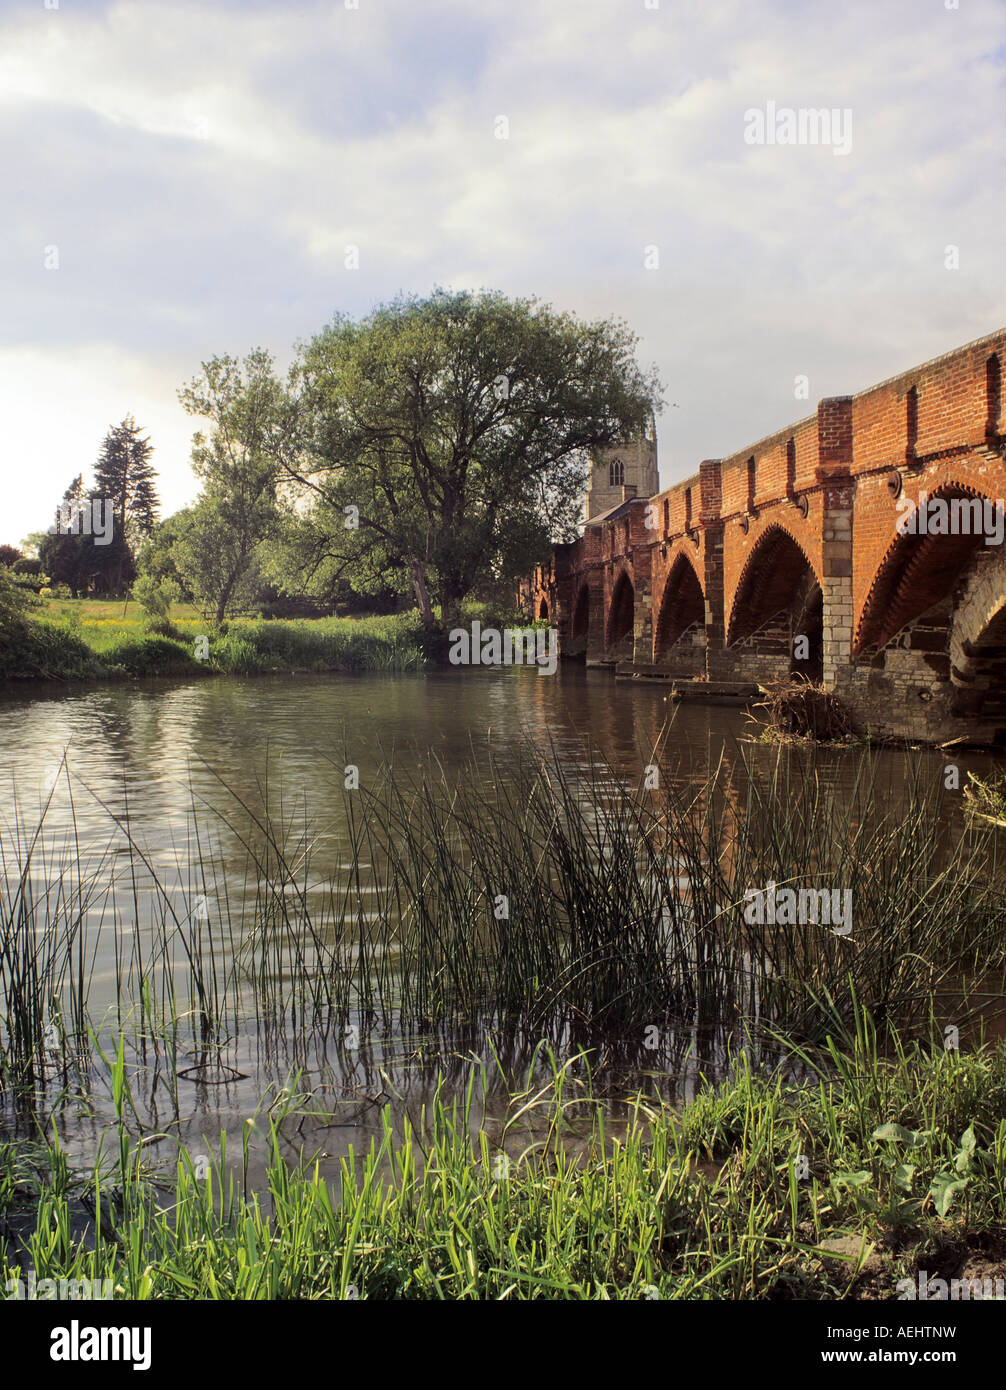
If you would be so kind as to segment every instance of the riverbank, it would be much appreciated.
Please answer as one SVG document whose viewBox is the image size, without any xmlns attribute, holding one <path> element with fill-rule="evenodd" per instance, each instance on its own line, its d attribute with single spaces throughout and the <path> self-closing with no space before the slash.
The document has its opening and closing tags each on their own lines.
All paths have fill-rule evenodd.
<svg viewBox="0 0 1006 1390">
<path fill-rule="evenodd" d="M 215 628 L 190 605 L 177 605 L 165 621 L 149 625 L 135 603 L 125 615 L 119 602 L 51 600 L 40 617 L 26 622 L 17 632 L 0 632 L 0 680 L 118 680 L 151 677 L 282 672 L 395 671 L 424 668 L 423 631 L 415 614 L 344 618 L 234 620 Z"/>
<path fill-rule="evenodd" d="M 183 1148 L 158 1161 L 128 1120 L 130 1105 L 120 1074 L 119 1124 L 109 1138 L 115 1159 L 86 1173 L 73 1172 L 56 1146 L 5 1145 L 0 1152 L 0 1213 L 7 1231 L 30 1228 L 15 1259 L 11 1240 L 0 1264 L 0 1284 L 10 1291 L 27 1278 L 108 1281 L 113 1297 L 149 1299 L 491 1299 L 495 1300 L 886 1299 L 941 1296 L 935 1280 L 968 1280 L 965 1297 L 1003 1297 L 1006 1256 L 1002 1217 L 1006 1167 L 1006 1045 L 959 1053 L 917 1043 L 881 1055 L 874 1030 L 862 1015 L 855 1035 L 804 1061 L 811 1074 L 802 1085 L 740 1066 L 730 1083 L 705 1086 L 679 1111 L 645 1095 L 628 1102 L 621 1120 L 592 1096 L 578 1060 L 555 1066 L 551 1078 L 513 1093 L 503 1117 L 484 1125 L 478 1115 L 479 1072 L 455 1098 L 441 1092 L 413 1130 L 396 1139 L 397 1102 L 386 1104 L 382 1140 L 342 1162 L 341 1182 L 326 1184 L 308 1151 L 293 1163 L 284 1157 L 298 1118 L 320 1102 L 288 1091 L 247 1124 L 269 1151 L 267 1182 L 260 1193 L 248 1192 L 247 1155 L 206 1157 Z M 102 1216 L 82 1241 L 70 1214 L 81 1205 Z"/>
</svg>

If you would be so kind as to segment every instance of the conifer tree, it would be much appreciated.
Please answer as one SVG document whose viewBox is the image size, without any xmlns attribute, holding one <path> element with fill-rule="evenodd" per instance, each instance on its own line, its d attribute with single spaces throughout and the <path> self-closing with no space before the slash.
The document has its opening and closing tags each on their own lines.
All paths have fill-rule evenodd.
<svg viewBox="0 0 1006 1390">
<path fill-rule="evenodd" d="M 105 437 L 95 469 L 95 491 L 98 496 L 109 501 L 113 509 L 115 530 L 120 542 L 125 541 L 131 553 L 135 553 L 143 539 L 150 535 L 157 523 L 159 504 L 155 483 L 155 471 L 150 459 L 154 447 L 148 438 L 141 438 L 141 429 L 130 414 L 118 424 L 111 427 Z M 120 591 L 124 575 L 120 565 L 115 590 Z"/>
</svg>

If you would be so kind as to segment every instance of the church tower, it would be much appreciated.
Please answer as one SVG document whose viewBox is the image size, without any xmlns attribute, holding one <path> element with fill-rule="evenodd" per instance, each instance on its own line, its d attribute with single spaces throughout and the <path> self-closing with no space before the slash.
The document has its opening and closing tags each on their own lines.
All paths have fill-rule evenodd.
<svg viewBox="0 0 1006 1390">
<path fill-rule="evenodd" d="M 632 440 L 596 450 L 591 455 L 591 468 L 586 501 L 586 521 L 591 521 L 630 498 L 645 498 L 655 495 L 659 490 L 655 418 L 651 415 L 648 433 L 643 433 Z"/>
</svg>

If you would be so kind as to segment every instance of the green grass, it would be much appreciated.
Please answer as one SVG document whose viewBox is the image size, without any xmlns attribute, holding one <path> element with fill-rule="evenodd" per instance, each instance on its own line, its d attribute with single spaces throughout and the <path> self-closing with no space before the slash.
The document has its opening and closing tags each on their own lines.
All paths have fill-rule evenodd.
<svg viewBox="0 0 1006 1390">
<path fill-rule="evenodd" d="M 117 635 L 139 634 L 142 630 L 145 616 L 138 603 L 131 600 L 127 603 L 120 599 L 72 599 L 48 597 L 42 599 L 43 607 L 38 610 L 38 615 L 48 621 L 59 623 L 76 614 L 82 624 L 94 629 L 102 627 L 113 628 Z M 173 621 L 184 624 L 204 622 L 199 608 L 195 604 L 177 603 L 170 608 Z"/>
<path fill-rule="evenodd" d="M 290 1135 L 318 1102 L 289 1090 L 256 1117 L 269 1158 L 266 1189 L 247 1192 L 250 1125 L 240 1155 L 221 1149 L 205 1177 L 184 1148 L 157 1173 L 134 1125 L 120 1055 L 113 1068 L 118 1114 L 106 1159 L 88 1173 L 73 1172 L 54 1142 L 33 1147 L 34 1191 L 14 1145 L 2 1151 L 0 1211 L 33 1205 L 39 1218 L 25 1255 L 37 1278 L 110 1279 L 118 1297 L 149 1299 L 346 1299 L 634 1300 L 896 1298 L 898 1280 L 980 1258 L 1003 1274 L 1002 1217 L 1006 1188 L 1006 1047 L 959 1054 L 912 1043 L 883 1056 L 867 1016 L 860 1014 L 852 1034 L 806 1062 L 809 1078 L 799 1085 L 740 1066 L 730 1083 L 708 1086 L 681 1112 L 641 1095 L 618 1118 L 561 1064 L 514 1091 L 502 1118 L 485 1119 L 486 1071 L 472 1070 L 466 1090 L 452 1099 L 439 1087 L 430 1107 L 396 1139 L 389 1107 L 380 1140 L 343 1161 L 339 1180 L 326 1182 L 309 1152 L 292 1163 L 284 1157 Z M 70 1236 L 68 1199 L 83 1195 L 103 1217 L 93 1251 Z M 2 1282 L 20 1274 L 9 1260 L 0 1269 Z"/>
<path fill-rule="evenodd" d="M 17 637 L 0 630 L 0 679 L 115 679 L 174 675 L 420 670 L 444 657 L 447 647 L 446 635 L 424 633 L 416 612 L 368 617 L 330 617 L 306 619 L 235 618 L 217 628 L 194 604 L 173 604 L 166 625 L 151 624 L 137 603 L 118 600 L 64 599 L 48 597 Z M 516 615 L 504 619 L 486 603 L 472 602 L 464 606 L 464 623 L 476 618 L 500 626 L 521 626 L 525 621 Z M 197 637 L 209 642 L 205 660 L 196 655 Z"/>
<path fill-rule="evenodd" d="M 50 599 L 18 637 L 0 634 L 0 678 L 126 678 L 181 675 L 422 669 L 425 665 L 418 619 L 412 614 L 373 617 L 278 620 L 243 619 L 216 628 L 192 605 L 174 604 L 165 630 L 152 631 L 139 605 L 114 601 Z M 196 656 L 196 639 L 203 636 L 208 643 L 205 660 Z"/>
</svg>

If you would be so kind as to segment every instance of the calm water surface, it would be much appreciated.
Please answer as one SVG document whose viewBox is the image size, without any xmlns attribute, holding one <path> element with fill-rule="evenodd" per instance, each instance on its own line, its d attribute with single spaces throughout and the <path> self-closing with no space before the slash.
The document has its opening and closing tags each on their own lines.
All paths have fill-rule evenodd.
<svg viewBox="0 0 1006 1390">
<path fill-rule="evenodd" d="M 36 824 L 46 798 L 45 839 L 57 861 L 78 843 L 85 868 L 98 866 L 98 880 L 118 884 L 130 861 L 112 815 L 128 814 L 131 833 L 163 881 L 172 883 L 183 901 L 192 891 L 193 810 L 214 844 L 232 912 L 254 894 L 241 841 L 208 808 L 235 813 L 225 785 L 256 809 L 278 798 L 314 827 L 313 875 L 345 875 L 347 845 L 343 768 L 354 763 L 364 784 L 391 760 L 413 777 L 451 775 L 490 745 L 502 769 L 526 758 L 528 736 L 543 750 L 553 747 L 570 767 L 584 767 L 592 748 L 632 781 L 640 777 L 662 735 L 664 763 L 697 780 L 722 757 L 738 772 L 740 744 L 757 772 L 768 768 L 771 751 L 751 740 L 756 729 L 742 709 L 667 703 L 665 685 L 616 681 L 611 674 L 565 663 L 551 679 L 532 670 L 449 672 L 443 674 L 226 678 L 58 689 L 51 685 L 7 689 L 0 697 L 0 831 L 8 848 L 19 824 Z M 213 1146 L 224 1128 L 233 1140 L 267 1088 L 281 1086 L 296 1065 L 324 1114 L 293 1126 L 290 1142 L 317 1144 L 335 1158 L 352 1144 L 358 1151 L 376 1130 L 382 1107 L 397 1091 L 414 1111 L 427 1099 L 441 1056 L 435 1048 L 391 1037 L 368 1037 L 359 1051 L 304 1042 L 302 1022 L 289 1018 L 277 1028 L 238 1027 L 211 1055 L 193 1043 L 177 1067 L 195 1066 L 191 1079 L 168 1076 L 154 1059 L 137 1082 L 150 1122 L 196 1146 L 201 1135 Z M 949 755 L 935 750 L 872 750 L 878 787 L 896 790 L 911 768 L 940 781 Z M 62 1113 L 60 1123 L 71 1152 L 92 1153 L 107 1120 L 98 1079 L 96 1101 Z M 117 965 L 110 934 L 98 935 L 93 959 L 91 1009 L 99 1015 L 113 997 Z M 841 799 L 864 755 L 860 750 L 832 750 L 817 756 L 818 773 Z M 703 1060 L 694 1040 L 684 1037 L 679 1070 L 655 1081 L 669 1094 L 687 1093 Z M 460 1076 L 467 1050 L 486 1056 L 484 1037 L 453 1043 L 454 1067 Z M 993 761 L 983 754 L 954 755 L 961 770 L 986 771 Z M 108 890 L 88 916 L 105 920 L 122 906 Z M 72 777 L 54 781 L 65 752 Z"/>
</svg>

